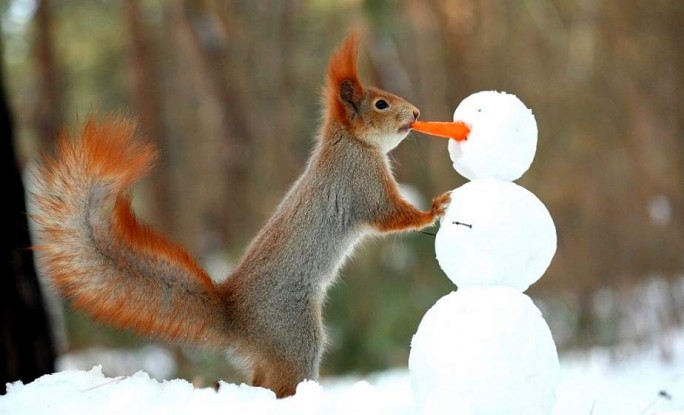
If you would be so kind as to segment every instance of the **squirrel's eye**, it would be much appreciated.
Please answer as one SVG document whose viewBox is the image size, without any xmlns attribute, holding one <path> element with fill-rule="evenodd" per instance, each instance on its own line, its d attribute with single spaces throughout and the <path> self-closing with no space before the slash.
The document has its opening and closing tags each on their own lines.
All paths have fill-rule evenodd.
<svg viewBox="0 0 684 415">
<path fill-rule="evenodd" d="M 380 110 L 385 109 L 389 107 L 389 104 L 384 100 L 381 99 L 375 102 L 375 107 Z"/>
</svg>

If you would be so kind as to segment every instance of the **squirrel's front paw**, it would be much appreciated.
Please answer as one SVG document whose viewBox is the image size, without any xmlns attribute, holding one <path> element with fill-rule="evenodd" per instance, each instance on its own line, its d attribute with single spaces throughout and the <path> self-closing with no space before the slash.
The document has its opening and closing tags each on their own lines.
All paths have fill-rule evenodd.
<svg viewBox="0 0 684 415">
<path fill-rule="evenodd" d="M 435 218 L 439 218 L 443 216 L 446 209 L 450 205 L 451 199 L 450 192 L 446 192 L 441 195 L 437 197 L 432 200 L 432 205 L 431 212 Z"/>
</svg>

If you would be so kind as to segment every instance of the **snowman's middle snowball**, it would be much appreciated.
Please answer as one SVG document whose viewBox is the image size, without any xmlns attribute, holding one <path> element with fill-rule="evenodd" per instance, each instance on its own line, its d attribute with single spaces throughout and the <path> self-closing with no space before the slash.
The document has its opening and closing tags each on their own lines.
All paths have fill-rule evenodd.
<svg viewBox="0 0 684 415">
<path fill-rule="evenodd" d="M 447 276 L 459 287 L 483 285 L 500 285 L 512 287 L 524 291 L 544 274 L 555 254 L 557 241 L 555 225 L 545 205 L 530 191 L 514 183 L 492 179 L 482 179 L 469 182 L 451 192 L 451 202 L 440 223 L 435 242 L 436 257 L 440 266 Z"/>
</svg>

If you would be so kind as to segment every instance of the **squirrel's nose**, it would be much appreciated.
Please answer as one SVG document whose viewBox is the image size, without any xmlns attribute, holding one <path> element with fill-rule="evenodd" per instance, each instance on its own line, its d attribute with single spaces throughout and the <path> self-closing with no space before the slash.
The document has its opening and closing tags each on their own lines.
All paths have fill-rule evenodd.
<svg viewBox="0 0 684 415">
<path fill-rule="evenodd" d="M 416 121 L 420 115 L 420 111 L 418 109 L 414 109 L 413 111 L 414 121 Z"/>
</svg>

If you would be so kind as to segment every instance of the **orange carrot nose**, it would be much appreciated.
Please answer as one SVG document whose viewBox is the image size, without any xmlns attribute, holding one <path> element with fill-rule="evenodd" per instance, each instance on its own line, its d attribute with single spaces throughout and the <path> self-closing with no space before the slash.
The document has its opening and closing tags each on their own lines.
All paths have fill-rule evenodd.
<svg viewBox="0 0 684 415">
<path fill-rule="evenodd" d="M 463 122 L 458 121 L 456 122 L 428 122 L 414 121 L 409 128 L 430 135 L 453 139 L 458 141 L 462 141 L 467 139 L 471 128 Z"/>
</svg>

